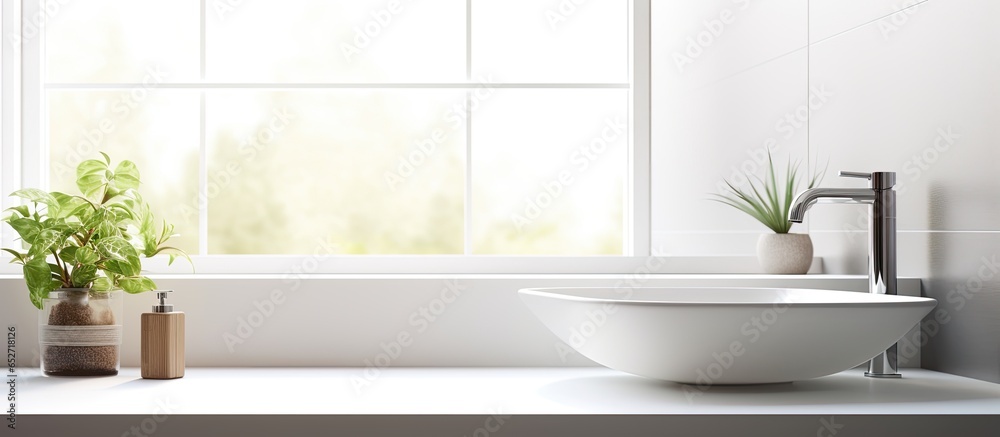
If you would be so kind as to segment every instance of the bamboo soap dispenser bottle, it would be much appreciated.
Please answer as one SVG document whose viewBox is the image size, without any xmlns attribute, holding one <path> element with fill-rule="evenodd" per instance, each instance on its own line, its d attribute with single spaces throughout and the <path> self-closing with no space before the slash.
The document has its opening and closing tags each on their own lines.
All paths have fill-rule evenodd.
<svg viewBox="0 0 1000 437">
<path fill-rule="evenodd" d="M 159 305 L 154 305 L 151 313 L 141 313 L 141 377 L 148 379 L 169 379 L 180 378 L 184 376 L 185 362 L 185 316 L 183 312 L 174 311 L 173 305 L 166 303 L 167 296 L 172 290 L 156 291 L 156 296 L 159 301 Z"/>
</svg>

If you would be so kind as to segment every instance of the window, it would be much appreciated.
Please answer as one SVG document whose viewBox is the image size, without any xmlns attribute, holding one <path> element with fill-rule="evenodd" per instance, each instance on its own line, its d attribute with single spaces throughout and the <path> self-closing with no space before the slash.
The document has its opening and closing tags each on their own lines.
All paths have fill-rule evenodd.
<svg viewBox="0 0 1000 437">
<path fill-rule="evenodd" d="M 73 190 L 75 164 L 102 151 L 138 163 L 144 178 L 143 194 L 181 234 L 176 244 L 195 255 L 307 255 L 323 251 L 340 255 L 612 255 L 648 255 L 648 163 L 648 135 L 641 133 L 649 106 L 634 66 L 646 64 L 647 30 L 637 31 L 633 18 L 648 9 L 648 1 L 436 0 L 428 3 L 393 0 L 294 0 L 249 2 L 234 0 L 99 0 L 68 2 L 26 2 L 22 17 L 41 16 L 37 45 L 24 48 L 24 71 L 38 71 L 38 77 L 24 81 L 24 110 L 23 182 L 58 190 Z"/>
</svg>

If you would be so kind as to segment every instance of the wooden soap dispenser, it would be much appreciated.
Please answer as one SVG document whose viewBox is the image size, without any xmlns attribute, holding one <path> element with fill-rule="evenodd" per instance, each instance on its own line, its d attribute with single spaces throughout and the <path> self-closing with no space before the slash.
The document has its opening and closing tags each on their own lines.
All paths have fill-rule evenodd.
<svg viewBox="0 0 1000 437">
<path fill-rule="evenodd" d="M 156 291 L 156 296 L 159 301 L 159 305 L 154 305 L 151 313 L 142 313 L 141 318 L 141 377 L 148 379 L 169 379 L 180 378 L 184 376 L 185 362 L 185 316 L 183 312 L 174 311 L 173 305 L 166 303 L 167 296 L 172 290 Z"/>
</svg>

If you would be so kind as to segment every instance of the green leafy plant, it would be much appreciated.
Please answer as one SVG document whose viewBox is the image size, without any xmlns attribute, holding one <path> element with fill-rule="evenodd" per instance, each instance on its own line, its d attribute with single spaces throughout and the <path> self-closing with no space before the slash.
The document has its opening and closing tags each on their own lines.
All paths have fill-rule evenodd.
<svg viewBox="0 0 1000 437">
<path fill-rule="evenodd" d="M 738 187 L 729 180 L 725 180 L 727 191 L 723 194 L 713 194 L 713 200 L 733 207 L 751 216 L 776 233 L 782 234 L 790 231 L 792 223 L 788 219 L 788 213 L 794 198 L 799 183 L 798 162 L 793 163 L 790 158 L 786 167 L 784 180 L 779 182 L 772 157 L 768 150 L 766 173 L 764 177 L 751 174 L 747 174 L 748 188 Z M 825 169 L 812 175 L 809 179 L 808 188 L 814 188 L 823 178 L 825 174 Z"/>
<path fill-rule="evenodd" d="M 124 160 L 112 169 L 110 157 L 102 152 L 103 159 L 86 160 L 78 165 L 76 184 L 82 195 L 72 195 L 29 188 L 16 191 L 10 196 L 24 199 L 27 204 L 9 208 L 10 213 L 3 218 L 19 235 L 24 248 L 3 248 L 15 258 L 10 262 L 21 264 L 32 304 L 41 310 L 43 300 L 51 291 L 61 288 L 85 288 L 99 292 L 119 289 L 129 293 L 138 293 L 155 289 L 155 282 L 141 274 L 141 257 L 149 258 L 161 254 L 169 254 L 171 264 L 178 255 L 191 262 L 190 257 L 180 249 L 165 245 L 173 235 L 174 227 L 164 220 L 158 232 L 149 206 L 139 194 L 140 174 L 134 162 Z"/>
</svg>

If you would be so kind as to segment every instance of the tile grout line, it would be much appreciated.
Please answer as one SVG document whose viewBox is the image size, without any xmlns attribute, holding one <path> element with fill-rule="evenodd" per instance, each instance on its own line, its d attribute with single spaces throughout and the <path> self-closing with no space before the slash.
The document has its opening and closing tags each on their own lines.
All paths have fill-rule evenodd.
<svg viewBox="0 0 1000 437">
<path fill-rule="evenodd" d="M 737 76 L 764 65 L 785 57 L 812 46 L 853 31 L 877 22 L 896 14 L 900 13 L 928 2 L 932 0 L 923 0 L 913 4 L 850 28 L 813 42 L 807 41 L 804 46 L 794 48 L 786 52 L 767 59 L 723 77 L 714 80 L 703 85 L 706 86 L 718 83 Z"/>
</svg>

